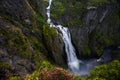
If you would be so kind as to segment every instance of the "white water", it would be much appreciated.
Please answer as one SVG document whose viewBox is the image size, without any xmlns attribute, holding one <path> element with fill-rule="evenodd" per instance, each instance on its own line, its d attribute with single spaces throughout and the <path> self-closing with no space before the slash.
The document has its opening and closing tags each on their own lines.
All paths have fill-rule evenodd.
<svg viewBox="0 0 120 80">
<path fill-rule="evenodd" d="M 50 27 L 54 27 L 55 28 L 57 32 L 60 32 L 57 34 L 60 34 L 63 40 L 65 45 L 65 49 L 67 56 L 67 62 L 69 70 L 73 73 L 79 75 L 84 76 L 88 74 L 89 74 L 90 70 L 92 70 L 97 64 L 98 66 L 97 61 L 97 59 L 86 60 L 85 59 L 83 63 L 83 60 L 79 60 L 76 55 L 76 52 L 74 46 L 72 45 L 70 32 L 68 28 L 66 27 L 61 26 L 63 25 L 54 25 L 54 23 L 52 23 L 50 16 L 50 10 L 52 2 L 52 0 L 49 0 L 49 4 L 47 8 L 46 7 L 47 11 L 46 13 L 47 15 L 47 19 L 48 17 L 47 22 L 50 26 Z M 58 30 L 60 31 L 57 31 Z"/>
<path fill-rule="evenodd" d="M 94 6 L 90 6 L 86 8 L 89 10 L 92 9 L 96 9 L 98 8 Z"/>
<path fill-rule="evenodd" d="M 103 15 L 100 20 L 99 22 L 102 22 L 103 21 L 105 17 L 108 12 L 108 10 L 106 10 L 103 14 Z"/>
<path fill-rule="evenodd" d="M 84 60 L 84 63 L 83 60 L 79 60 L 76 55 L 74 46 L 72 44 L 71 40 L 71 36 L 68 28 L 66 27 L 61 26 L 63 25 L 54 25 L 54 23 L 52 23 L 50 16 L 50 9 L 52 2 L 52 0 L 49 0 L 49 4 L 47 8 L 46 7 L 47 11 L 46 13 L 47 15 L 47 19 L 48 17 L 47 22 L 50 26 L 50 27 L 54 27 L 56 30 L 56 32 L 59 28 L 60 33 L 59 33 L 61 36 L 64 42 L 65 46 L 65 50 L 67 55 L 67 59 L 68 67 L 72 73 L 77 74 L 82 76 L 86 76 L 84 75 L 89 74 L 90 70 L 91 70 L 97 65 L 98 65 L 100 64 L 96 62 L 102 61 L 101 60 L 101 58 L 98 59 Z M 105 59 L 108 60 L 111 58 L 108 56 L 107 55 L 109 54 L 109 50 L 106 50 L 104 55 L 104 52 L 103 55 L 100 57 L 104 57 L 105 55 Z M 106 10 L 105 12 L 100 20 L 101 21 L 104 19 L 107 12 Z M 120 47 L 120 46 L 118 47 L 119 49 Z"/>
<path fill-rule="evenodd" d="M 50 9 L 52 2 L 52 0 L 49 0 L 49 6 L 45 9 L 47 9 L 47 13 L 46 13 L 48 18 L 47 21 L 47 22 L 50 26 L 51 27 L 55 27 L 53 28 L 59 29 L 62 34 L 59 35 L 61 35 L 65 45 L 65 49 L 67 56 L 67 58 L 68 66 L 71 72 L 75 74 L 80 74 L 80 64 L 83 64 L 83 62 L 77 59 L 76 52 L 75 54 L 75 49 L 72 44 L 71 40 L 71 36 L 68 28 L 66 27 L 61 26 L 63 25 L 54 25 L 51 20 L 50 15 Z"/>
</svg>

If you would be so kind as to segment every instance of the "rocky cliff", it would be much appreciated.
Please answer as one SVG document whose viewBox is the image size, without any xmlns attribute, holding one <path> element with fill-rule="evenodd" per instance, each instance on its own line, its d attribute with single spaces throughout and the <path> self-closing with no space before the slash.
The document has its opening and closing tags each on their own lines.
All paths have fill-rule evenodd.
<svg viewBox="0 0 120 80">
<path fill-rule="evenodd" d="M 60 35 L 58 35 L 54 29 L 49 27 L 46 23 L 46 6 L 48 5 L 48 1 L 46 0 L 1 0 L 0 3 L 0 80 L 4 80 L 10 76 L 22 76 L 22 77 L 29 73 L 31 73 L 38 68 L 43 60 L 49 60 L 51 63 L 65 68 L 66 66 L 66 55 L 64 49 L 64 44 Z M 71 33 L 72 39 L 72 41 L 75 47 L 77 52 L 78 58 L 84 58 L 97 57 L 103 53 L 104 48 L 113 45 L 120 45 L 120 28 L 119 23 L 120 25 L 119 12 L 120 8 L 118 4 L 113 0 L 60 0 L 54 0 L 53 5 L 52 3 L 51 15 L 52 19 L 55 24 L 61 24 L 65 26 L 69 27 Z"/>
<path fill-rule="evenodd" d="M 55 30 L 50 28 L 49 27 L 46 23 L 45 7 L 43 1 L 44 0 L 1 0 L 0 3 L 0 78 L 1 80 L 6 78 L 10 76 L 24 76 L 29 73 L 31 73 L 40 66 L 41 61 L 45 60 L 49 60 L 51 63 L 56 64 L 61 66 L 65 66 L 65 58 L 63 46 L 64 48 L 64 46 L 60 36 L 56 34 Z"/>
<path fill-rule="evenodd" d="M 119 24 L 120 26 L 119 11 L 119 7 L 118 2 L 117 2 L 114 0 L 109 0 L 111 1 L 105 0 L 96 0 L 98 1 L 90 0 L 83 0 L 85 1 L 79 0 L 69 0 L 63 1 L 55 0 L 53 3 L 52 9 L 51 12 L 53 14 L 51 14 L 53 21 L 57 24 L 61 24 L 65 26 L 69 27 L 70 31 L 71 31 L 72 39 L 74 45 L 78 54 L 78 57 L 81 58 L 88 58 L 98 56 L 102 54 L 105 47 L 107 47 L 113 45 L 120 45 L 120 41 L 119 43 L 120 37 L 120 29 Z"/>
</svg>

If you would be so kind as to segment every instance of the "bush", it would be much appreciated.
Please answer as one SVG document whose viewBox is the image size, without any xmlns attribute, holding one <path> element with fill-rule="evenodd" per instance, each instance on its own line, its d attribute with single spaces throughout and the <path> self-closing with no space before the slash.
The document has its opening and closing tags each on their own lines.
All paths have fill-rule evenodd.
<svg viewBox="0 0 120 80">
<path fill-rule="evenodd" d="M 42 62 L 41 63 L 39 67 L 39 71 L 40 71 L 45 68 L 47 69 L 51 69 L 55 67 L 50 63 L 48 61 L 44 61 Z"/>
<path fill-rule="evenodd" d="M 55 29 L 51 28 L 46 24 L 47 25 L 43 25 L 43 29 L 42 33 L 43 31 L 43 36 L 48 40 L 52 38 L 52 37 L 56 37 L 57 33 L 56 33 Z"/>
<path fill-rule="evenodd" d="M 9 80 L 21 80 L 19 77 L 15 76 L 14 77 L 10 77 Z"/>
<path fill-rule="evenodd" d="M 110 0 L 89 0 L 88 2 L 88 6 L 97 6 L 102 5 L 110 2 L 108 1 Z"/>
<path fill-rule="evenodd" d="M 55 68 L 51 70 L 45 69 L 43 69 L 39 76 L 39 79 L 42 80 L 73 80 L 73 78 L 72 74 L 68 73 L 70 72 L 63 70 L 65 69 L 59 68 Z"/>
<path fill-rule="evenodd" d="M 97 80 L 120 80 L 120 76 L 119 78 L 120 74 L 120 61 L 114 60 L 116 61 L 111 62 L 110 64 L 106 65 L 97 66 L 92 72 L 91 70 L 91 73 L 89 77 L 86 79 Z"/>
<path fill-rule="evenodd" d="M 65 13 L 65 8 L 61 2 L 57 1 L 54 2 L 53 0 L 53 6 L 52 4 L 53 7 L 51 9 L 51 16 L 55 18 L 57 18 Z"/>
<path fill-rule="evenodd" d="M 74 80 L 74 78 L 72 74 L 65 70 L 61 68 L 55 67 L 47 61 L 45 61 L 41 62 L 41 64 L 39 70 L 35 71 L 33 74 L 29 75 L 28 74 L 25 78 L 25 80 Z"/>
<path fill-rule="evenodd" d="M 0 69 L 9 69 L 10 67 L 10 65 L 6 62 L 0 62 Z"/>
<path fill-rule="evenodd" d="M 54 66 L 50 63 L 47 61 L 42 61 L 39 66 L 39 69 L 34 72 L 34 73 L 30 75 L 28 74 L 25 79 L 26 80 L 38 80 L 38 76 L 40 75 L 41 71 L 43 71 L 43 69 L 48 69 L 49 70 L 54 68 Z"/>
</svg>

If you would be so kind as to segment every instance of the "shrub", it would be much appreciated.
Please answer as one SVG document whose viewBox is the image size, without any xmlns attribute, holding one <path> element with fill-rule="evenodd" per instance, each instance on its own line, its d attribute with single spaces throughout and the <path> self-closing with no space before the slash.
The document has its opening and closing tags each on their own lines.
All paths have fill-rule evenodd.
<svg viewBox="0 0 120 80">
<path fill-rule="evenodd" d="M 74 80 L 75 78 L 78 79 L 78 77 L 73 77 L 73 75 L 67 71 L 61 68 L 55 67 L 47 61 L 43 61 L 42 63 L 41 61 L 41 64 L 39 68 L 39 70 L 35 71 L 33 74 L 29 75 L 28 74 L 25 78 L 25 80 Z"/>
<path fill-rule="evenodd" d="M 65 8 L 61 2 L 57 1 L 53 2 L 53 5 L 51 6 L 55 6 L 51 8 L 51 16 L 55 18 L 57 18 L 65 13 Z"/>
<path fill-rule="evenodd" d="M 57 33 L 56 33 L 55 29 L 51 28 L 47 25 L 43 25 L 43 33 L 44 37 L 48 40 L 52 38 L 52 37 L 56 37 Z"/>
<path fill-rule="evenodd" d="M 65 69 L 59 68 L 55 68 L 51 70 L 45 69 L 43 69 L 39 76 L 39 79 L 42 80 L 73 80 L 73 78 L 72 74 L 68 73 L 70 72 L 63 70 Z"/>
<path fill-rule="evenodd" d="M 0 69 L 9 69 L 10 67 L 8 63 L 6 62 L 0 62 Z"/>
<path fill-rule="evenodd" d="M 40 71 L 45 68 L 47 69 L 51 69 L 55 67 L 51 64 L 51 63 L 47 61 L 44 61 L 40 63 L 39 70 Z"/>
<path fill-rule="evenodd" d="M 114 60 L 116 61 L 114 61 L 107 65 L 103 64 L 105 65 L 97 66 L 93 71 L 92 70 L 90 75 L 91 76 L 87 77 L 93 80 L 120 80 L 120 76 L 119 78 L 120 74 L 120 61 Z"/>
<path fill-rule="evenodd" d="M 110 1 L 108 0 L 89 0 L 88 2 L 88 6 L 97 6 L 108 3 Z"/>
<path fill-rule="evenodd" d="M 19 77 L 15 76 L 14 77 L 10 77 L 9 80 L 21 80 Z"/>
</svg>

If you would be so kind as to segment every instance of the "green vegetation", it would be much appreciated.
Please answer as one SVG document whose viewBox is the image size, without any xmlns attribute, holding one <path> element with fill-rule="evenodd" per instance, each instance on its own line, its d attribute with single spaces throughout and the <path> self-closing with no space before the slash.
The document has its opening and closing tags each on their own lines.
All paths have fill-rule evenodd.
<svg viewBox="0 0 120 80">
<path fill-rule="evenodd" d="M 61 2 L 57 1 L 54 2 L 53 0 L 53 7 L 51 9 L 51 17 L 56 18 L 58 18 L 58 16 L 62 16 L 65 12 L 65 8 Z"/>
<path fill-rule="evenodd" d="M 73 19 L 68 21 L 67 20 L 67 25 L 70 26 L 78 26 L 83 27 L 83 23 L 82 20 L 77 20 Z"/>
<path fill-rule="evenodd" d="M 104 4 L 109 3 L 109 0 L 89 0 L 87 4 L 90 6 L 99 6 Z"/>
<path fill-rule="evenodd" d="M 54 1 L 53 2 L 51 8 L 51 18 L 55 19 L 53 20 L 61 19 L 65 19 L 63 17 L 67 15 L 69 19 L 64 22 L 63 21 L 63 25 L 67 26 L 65 25 L 72 26 L 81 26 L 79 27 L 83 26 L 83 23 L 81 19 L 80 18 L 81 14 L 82 16 L 83 14 L 86 10 L 85 5 L 84 5 L 79 1 L 70 1 L 68 0 L 64 1 L 60 0 L 56 0 Z M 69 18 L 69 16 L 71 17 L 73 18 Z M 79 18 L 76 18 L 77 17 Z"/>
<path fill-rule="evenodd" d="M 87 6 L 96 6 L 96 7 L 106 4 L 115 3 L 115 0 L 88 0 L 87 2 Z"/>
<path fill-rule="evenodd" d="M 94 47 L 93 47 L 96 54 L 96 55 L 100 56 L 103 52 L 105 47 L 109 46 L 114 45 L 115 42 L 113 38 L 112 39 L 112 35 L 108 35 L 105 31 L 105 33 L 101 33 L 101 31 L 100 33 L 101 27 L 98 26 L 97 29 L 90 34 L 89 37 L 90 42 L 94 43 L 93 44 Z M 92 42 L 93 40 L 95 42 Z M 110 34 L 112 34 L 111 32 Z"/>
<path fill-rule="evenodd" d="M 11 15 L 7 16 L 2 16 L 3 20 L 0 21 L 5 23 L 1 23 L 2 26 L 0 28 L 0 38 L 1 36 L 4 42 L 3 44 L 2 41 L 1 39 L 0 48 L 1 47 L 6 49 L 6 53 L 8 53 L 8 57 L 17 56 L 18 56 L 25 59 L 32 60 L 34 64 L 35 62 L 35 67 L 37 67 L 37 70 L 32 74 L 27 75 L 25 78 L 25 80 L 39 80 L 37 79 L 44 80 L 81 80 L 82 78 L 77 76 L 73 76 L 72 74 L 65 70 L 64 69 L 53 66 L 52 64 L 47 61 L 43 61 L 48 59 L 46 57 L 47 50 L 45 49 L 46 43 L 49 47 L 50 46 L 54 47 L 51 45 L 52 41 L 56 38 L 57 34 L 54 28 L 50 28 L 45 22 L 45 18 L 39 12 L 35 12 L 34 16 L 32 15 L 28 16 L 28 14 L 26 13 L 22 16 L 23 19 L 21 19 L 19 20 L 13 18 L 14 16 L 8 17 Z M 53 2 L 53 3 L 51 11 L 51 17 L 55 19 L 56 19 L 60 18 L 66 15 L 71 16 L 67 18 L 71 18 L 64 24 L 67 24 L 69 26 L 78 26 L 82 27 L 84 25 L 82 21 L 82 17 L 83 15 L 86 11 L 86 5 L 89 6 L 98 6 L 106 4 L 110 2 L 113 2 L 113 0 L 57 0 Z M 120 63 L 119 61 L 115 61 L 109 64 L 96 67 L 91 73 L 88 77 L 82 79 L 90 80 L 88 79 L 97 80 L 119 80 L 120 72 Z M 108 46 L 112 44 L 113 44 L 113 40 L 111 38 L 104 34 L 99 34 L 101 35 L 95 34 L 96 39 L 98 42 L 98 44 L 94 46 L 97 53 L 98 54 L 102 53 L 104 46 Z M 114 24 L 118 25 L 119 21 L 119 16 L 116 14 L 118 13 L 113 13 L 108 20 L 108 23 L 112 26 L 114 26 Z M 10 67 L 10 65 L 6 62 L 0 62 L 0 69 L 9 69 Z M 90 46 L 86 45 L 84 47 L 84 52 L 88 54 L 92 53 L 91 52 Z M 10 77 L 10 80 L 20 80 L 20 78 L 16 76 L 12 77 Z M 91 26 L 94 22 L 94 20 L 90 20 L 90 24 Z M 28 23 L 24 22 L 26 21 L 22 20 L 25 19 L 28 18 Z M 43 0 L 47 3 L 48 3 L 48 0 Z M 20 16 L 16 14 L 17 18 L 18 17 Z M 21 10 L 21 12 L 25 12 L 24 11 Z"/>
<path fill-rule="evenodd" d="M 50 63 L 48 61 L 44 61 L 40 63 L 39 68 L 39 69 L 34 72 L 35 73 L 29 74 L 27 75 L 25 79 L 26 80 L 38 80 L 39 76 L 43 70 L 43 69 L 47 69 L 50 70 L 54 68 L 54 66 Z M 44 74 L 44 76 L 43 77 L 47 74 L 48 73 Z M 43 79 L 43 80 L 44 80 L 45 79 Z"/>
<path fill-rule="evenodd" d="M 102 46 L 97 46 L 96 48 L 95 46 L 95 51 L 98 56 L 99 56 L 103 53 L 104 49 Z"/>
<path fill-rule="evenodd" d="M 21 80 L 20 77 L 14 76 L 15 77 L 10 77 L 9 80 Z"/>
<path fill-rule="evenodd" d="M 2 18 L 5 23 L 2 25 L 5 25 L 5 27 L 1 28 L 0 31 L 0 36 L 4 39 L 4 48 L 5 46 L 9 54 L 9 56 L 18 56 L 24 59 L 32 59 L 32 61 L 34 61 L 37 68 L 39 66 L 40 62 L 41 61 L 45 59 L 46 59 L 46 52 L 47 52 L 43 43 L 42 38 L 41 40 L 42 34 L 42 27 L 44 23 L 44 19 L 42 15 L 41 14 L 36 12 L 36 15 L 31 19 L 30 20 L 30 25 L 26 25 L 24 22 L 24 21 L 15 20 L 15 19 L 9 16 L 2 16 Z M 3 43 L 0 43 L 0 47 L 3 44 Z"/>
<path fill-rule="evenodd" d="M 43 61 L 40 63 L 39 70 L 40 71 L 45 68 L 48 69 L 53 69 L 55 67 L 49 62 L 47 61 Z"/>
<path fill-rule="evenodd" d="M 107 46 L 113 45 L 114 43 L 114 42 L 111 37 L 106 35 L 107 34 L 96 34 L 97 43 L 99 44 L 96 44 L 95 50 L 97 54 L 97 55 L 101 55 L 101 53 L 103 53 L 104 48 Z"/>
<path fill-rule="evenodd" d="M 91 50 L 89 46 L 87 45 L 85 45 L 84 48 L 83 52 L 88 55 L 92 54 L 91 53 Z"/>
<path fill-rule="evenodd" d="M 29 75 L 28 74 L 25 78 L 25 80 L 39 80 L 37 79 L 42 80 L 73 80 L 73 78 L 72 74 L 71 74 L 67 71 L 61 68 L 59 68 L 55 67 L 48 62 L 47 61 L 43 61 L 40 66 L 39 70 L 34 72 L 33 74 Z"/>
<path fill-rule="evenodd" d="M 82 78 L 82 77 L 74 75 L 65 70 L 61 68 L 55 67 L 47 61 L 45 61 L 41 62 L 41 64 L 39 70 L 37 70 L 33 73 L 32 74 L 28 74 L 24 79 L 25 80 L 118 80 L 120 79 L 119 75 L 120 77 L 120 61 L 115 60 L 115 61 L 112 62 L 108 64 L 104 64 L 100 66 L 96 66 L 94 70 L 92 70 L 88 76 Z M 20 78 L 18 77 L 11 77 L 10 80 L 20 80 Z"/>
<path fill-rule="evenodd" d="M 40 26 L 43 26 L 45 24 L 45 20 L 43 16 L 38 12 L 36 12 L 36 18 L 39 23 Z"/>
<path fill-rule="evenodd" d="M 120 21 L 119 16 L 118 14 L 115 10 L 109 18 L 108 17 L 108 22 L 110 26 L 120 25 L 119 24 Z"/>
<path fill-rule="evenodd" d="M 10 37 L 8 38 L 12 37 L 13 38 L 8 41 L 9 45 L 9 47 L 11 47 L 11 49 L 13 49 L 16 53 L 16 51 L 20 53 L 17 55 L 19 55 L 24 58 L 30 58 L 30 54 L 31 56 L 30 51 L 29 44 L 27 39 L 22 33 L 20 29 L 18 27 L 18 31 L 17 29 L 15 34 L 13 30 L 12 32 L 11 31 L 10 29 L 11 34 L 13 32 L 13 34 L 9 35 Z M 13 47 L 10 46 L 15 46 Z M 15 29 L 15 28 L 14 27 L 14 29 Z"/>
<path fill-rule="evenodd" d="M 51 28 L 46 24 L 47 25 L 43 25 L 43 30 L 42 31 L 45 38 L 49 40 L 51 38 L 57 36 L 57 34 L 55 30 L 56 29 Z"/>
<path fill-rule="evenodd" d="M 0 69 L 9 69 L 10 67 L 10 65 L 6 62 L 0 62 Z"/>
<path fill-rule="evenodd" d="M 65 22 L 61 23 L 65 26 L 67 25 L 70 26 L 78 26 L 82 27 L 83 26 L 82 17 L 87 10 L 87 5 L 88 7 L 91 6 L 96 6 L 96 7 L 106 4 L 114 3 L 116 1 L 112 0 L 83 0 L 85 1 L 81 0 L 66 0 L 64 1 L 60 0 L 57 0 L 53 1 L 51 8 L 51 17 L 56 20 L 58 19 L 58 20 L 62 18 L 63 20 L 63 17 L 67 15 L 69 19 L 68 18 Z M 91 26 L 94 22 L 94 20 L 91 20 L 90 23 Z M 43 2 L 48 3 L 46 0 Z M 69 17 L 70 15 L 70 19 Z"/>
<path fill-rule="evenodd" d="M 120 61 L 115 60 L 115 61 L 112 62 L 112 63 L 105 65 L 106 64 L 99 66 L 98 66 L 92 71 L 91 72 L 90 76 L 86 79 L 97 80 L 119 80 L 120 79 L 119 75 L 120 77 Z"/>
<path fill-rule="evenodd" d="M 112 39 L 106 35 L 98 35 L 98 39 L 100 42 L 100 43 L 105 45 L 108 46 L 112 45 L 113 43 Z"/>
</svg>

